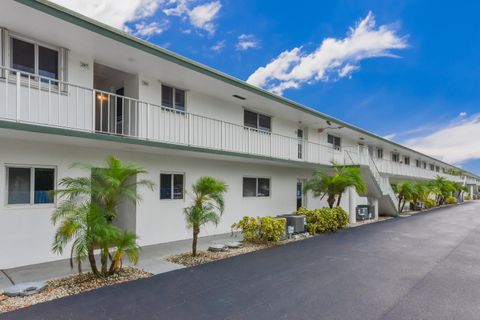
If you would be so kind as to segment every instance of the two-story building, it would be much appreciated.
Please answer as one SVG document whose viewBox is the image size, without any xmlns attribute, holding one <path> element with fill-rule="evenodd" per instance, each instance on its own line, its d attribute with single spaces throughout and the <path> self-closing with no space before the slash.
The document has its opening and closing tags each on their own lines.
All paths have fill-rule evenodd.
<svg viewBox="0 0 480 320">
<path fill-rule="evenodd" d="M 194 181 L 205 174 L 224 180 L 230 188 L 226 196 L 226 210 L 218 227 L 208 226 L 202 235 L 230 232 L 231 224 L 245 215 L 261 216 L 289 213 L 301 206 L 312 208 L 325 206 L 325 201 L 301 192 L 304 183 L 317 168 L 331 168 L 333 163 L 361 166 L 369 191 L 367 196 L 360 196 L 351 190 L 343 196 L 341 204 L 350 214 L 351 223 L 355 221 L 355 207 L 360 204 L 374 204 L 377 214 L 396 215 L 396 200 L 390 185 L 392 181 L 404 179 L 431 179 L 439 175 L 467 184 L 476 195 L 480 177 L 473 174 L 450 175 L 456 167 L 259 88 L 46 1 L 22 0 L 4 0 L 0 5 L 0 269 L 64 258 L 50 252 L 55 228 L 49 220 L 59 200 L 50 194 L 64 177 L 84 176 L 86 172 L 69 166 L 76 162 L 88 162 L 101 166 L 106 156 L 112 154 L 137 163 L 149 172 L 145 177 L 156 183 L 156 191 L 141 190 L 143 201 L 135 205 L 125 202 L 119 209 L 119 225 L 138 233 L 141 246 L 189 238 L 191 232 L 185 228 L 183 209 L 190 204 L 189 192 Z"/>
</svg>

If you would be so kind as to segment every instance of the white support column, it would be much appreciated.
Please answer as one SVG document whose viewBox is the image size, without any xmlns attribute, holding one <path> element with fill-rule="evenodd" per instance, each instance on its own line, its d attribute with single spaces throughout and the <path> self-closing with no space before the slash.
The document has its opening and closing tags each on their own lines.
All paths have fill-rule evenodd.
<svg viewBox="0 0 480 320">
<path fill-rule="evenodd" d="M 355 190 L 353 187 L 349 187 L 348 189 L 349 201 L 349 223 L 351 224 L 355 224 L 356 222 L 356 213 L 357 199 L 357 195 Z"/>
<path fill-rule="evenodd" d="M 378 206 L 379 202 L 377 198 L 372 198 L 371 201 L 371 205 L 374 206 L 374 219 L 377 220 L 378 220 L 379 216 L 379 210 Z"/>
</svg>

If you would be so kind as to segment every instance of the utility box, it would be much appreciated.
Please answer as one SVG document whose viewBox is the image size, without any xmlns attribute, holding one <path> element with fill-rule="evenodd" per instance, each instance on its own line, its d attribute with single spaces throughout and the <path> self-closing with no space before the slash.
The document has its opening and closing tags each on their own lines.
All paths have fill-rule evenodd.
<svg viewBox="0 0 480 320">
<path fill-rule="evenodd" d="M 281 215 L 276 217 L 281 218 L 285 218 L 286 220 L 286 230 L 290 229 L 289 228 L 289 227 L 293 227 L 293 233 L 296 234 L 305 232 L 306 217 L 303 215 L 290 215 L 286 214 L 288 215 Z"/>
<path fill-rule="evenodd" d="M 374 219 L 375 215 L 375 210 L 374 206 L 366 205 L 358 205 L 356 208 L 356 220 L 358 221 L 362 221 L 372 219 Z"/>
</svg>

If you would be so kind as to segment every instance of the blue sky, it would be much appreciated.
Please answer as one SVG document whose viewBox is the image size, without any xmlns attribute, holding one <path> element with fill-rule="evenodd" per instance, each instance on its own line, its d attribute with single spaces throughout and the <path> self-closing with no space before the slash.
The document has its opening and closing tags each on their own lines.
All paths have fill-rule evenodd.
<svg viewBox="0 0 480 320">
<path fill-rule="evenodd" d="M 390 0 L 364 1 L 352 0 L 330 1 L 297 1 L 290 3 L 266 0 L 133 0 L 120 2 L 111 0 L 55 0 L 59 3 L 176 52 L 239 78 L 253 83 L 353 124 L 476 172 L 480 172 L 480 129 L 478 80 L 480 76 L 480 28 L 477 15 L 480 10 L 480 1 L 438 1 Z M 271 64 L 266 70 L 258 69 Z"/>
</svg>

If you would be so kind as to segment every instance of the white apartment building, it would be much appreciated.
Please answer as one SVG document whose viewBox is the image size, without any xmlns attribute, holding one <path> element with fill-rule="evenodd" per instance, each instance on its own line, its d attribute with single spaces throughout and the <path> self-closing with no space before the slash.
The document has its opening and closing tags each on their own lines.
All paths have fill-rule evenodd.
<svg viewBox="0 0 480 320">
<path fill-rule="evenodd" d="M 62 178 L 87 175 L 84 171 L 69 166 L 76 162 L 89 162 L 101 166 L 106 156 L 112 154 L 137 163 L 149 172 L 145 177 L 156 183 L 156 191 L 141 190 L 143 201 L 136 205 L 125 203 L 120 209 L 119 223 L 125 228 L 136 231 L 142 246 L 190 238 L 192 232 L 185 227 L 183 209 L 191 203 L 189 196 L 190 186 L 201 176 L 208 175 L 224 180 L 230 188 L 226 196 L 226 210 L 219 227 L 210 226 L 202 231 L 202 236 L 229 232 L 231 224 L 245 215 L 261 216 L 290 213 L 300 206 L 315 208 L 326 206 L 325 201 L 298 192 L 316 168 L 331 168 L 332 163 L 360 166 L 369 190 L 367 196 L 361 197 L 352 190 L 343 196 L 341 205 L 349 212 L 351 222 L 355 222 L 355 207 L 361 204 L 375 205 L 376 214 L 396 215 L 396 201 L 390 182 L 404 179 L 433 179 L 438 175 L 470 185 L 472 195 L 477 193 L 480 177 L 474 174 L 448 175 L 456 167 L 415 151 L 312 109 L 268 92 L 154 45 L 45 1 L 25 0 L 3 0 L 0 7 L 0 269 L 67 258 L 51 253 L 51 245 L 55 229 L 49 220 L 59 200 L 49 194 Z"/>
</svg>

